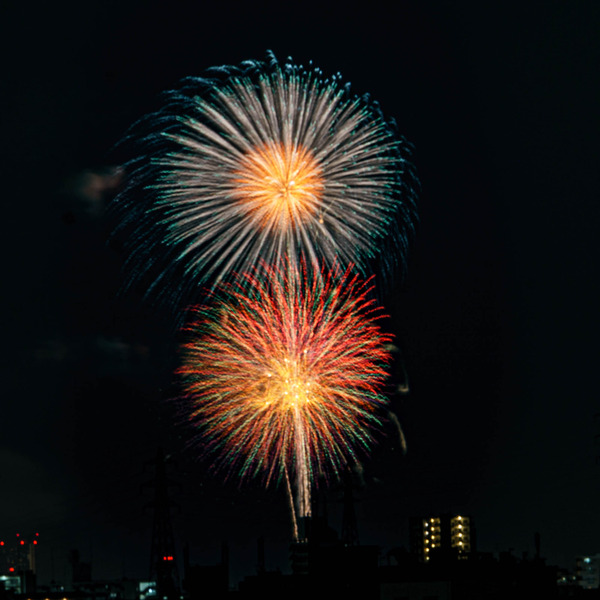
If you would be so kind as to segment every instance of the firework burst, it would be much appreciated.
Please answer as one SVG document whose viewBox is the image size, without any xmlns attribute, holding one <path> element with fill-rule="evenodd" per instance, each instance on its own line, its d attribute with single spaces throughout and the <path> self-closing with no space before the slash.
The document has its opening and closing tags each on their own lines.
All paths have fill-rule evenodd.
<svg viewBox="0 0 600 600">
<path fill-rule="evenodd" d="M 380 390 L 385 379 L 389 354 L 385 347 L 391 337 L 381 332 L 378 321 L 383 315 L 370 297 L 372 281 L 364 282 L 348 271 L 313 277 L 304 270 L 286 269 L 266 266 L 220 286 L 212 303 L 195 310 L 196 319 L 185 330 L 188 340 L 183 347 L 183 361 L 179 371 L 186 393 L 186 411 L 197 430 L 203 452 L 216 458 L 214 465 L 228 473 L 240 473 L 242 477 L 263 476 L 267 484 L 291 477 L 296 493 L 296 506 L 301 517 L 310 514 L 310 486 L 315 474 L 336 474 L 348 465 L 357 464 L 361 451 L 367 450 L 386 400 Z"/>
<path fill-rule="evenodd" d="M 167 93 L 164 108 L 142 119 L 127 138 L 135 157 L 127 163 L 128 185 L 115 203 L 119 223 L 117 229 L 127 241 L 131 282 L 142 280 L 149 292 L 173 294 L 170 300 L 186 301 L 203 287 L 213 288 L 233 273 L 247 271 L 260 263 L 279 265 L 286 261 L 313 265 L 354 264 L 363 275 L 370 273 L 373 261 L 382 256 L 384 262 L 403 261 L 415 220 L 414 201 L 418 185 L 410 159 L 411 147 L 397 134 L 394 122 L 385 119 L 377 104 L 365 97 L 352 96 L 338 74 L 326 80 L 318 69 L 278 62 L 272 54 L 267 61 L 248 61 L 237 67 L 223 67 L 209 71 L 209 77 L 184 79 L 181 89 Z"/>
</svg>

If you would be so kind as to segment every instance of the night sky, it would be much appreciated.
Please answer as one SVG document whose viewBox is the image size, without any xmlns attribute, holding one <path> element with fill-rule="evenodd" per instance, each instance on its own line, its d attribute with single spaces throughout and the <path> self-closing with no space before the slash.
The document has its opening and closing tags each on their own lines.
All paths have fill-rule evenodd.
<svg viewBox="0 0 600 600">
<path fill-rule="evenodd" d="M 152 468 L 145 465 L 162 445 L 175 458 L 173 498 L 182 509 L 172 517 L 179 548 L 188 539 L 194 562 L 217 563 L 222 541 L 229 541 L 234 579 L 254 571 L 256 537 L 266 536 L 267 567 L 286 570 L 291 528 L 284 491 L 222 480 L 183 448 L 184 433 L 176 426 L 168 397 L 177 355 L 172 323 L 136 291 L 123 295 L 120 247 L 107 244 L 106 203 L 119 183 L 114 145 L 133 121 L 158 106 L 160 92 L 214 65 L 264 58 L 267 50 L 302 63 L 312 60 L 326 73 L 340 72 L 356 93 L 370 93 L 416 147 L 415 161 L 423 189 L 419 204 L 420 223 L 404 281 L 399 276 L 384 300 L 409 375 L 411 392 L 393 405 L 408 440 L 405 457 L 390 426 L 365 468 L 357 509 L 360 542 L 379 544 L 384 552 L 408 543 L 408 517 L 456 511 L 474 517 L 480 551 L 533 552 L 535 531 L 549 563 L 570 566 L 577 554 L 600 552 L 600 457 L 597 387 L 599 293 L 595 266 L 600 255 L 596 235 L 600 222 L 598 175 L 600 120 L 600 6 L 593 3 L 534 2 L 512 8 L 503 3 L 453 2 L 396 3 L 394 10 L 372 1 L 351 10 L 322 3 L 275 4 L 268 10 L 228 3 L 219 8 L 201 3 L 91 1 L 79 5 L 5 2 L 0 9 L 0 107 L 3 196 L 3 396 L 0 423 L 0 537 L 40 531 L 39 580 L 68 579 L 66 553 L 77 547 L 97 578 L 148 575 L 152 514 L 143 507 L 151 498 Z M 331 524 L 340 530 L 340 492 L 334 488 L 327 493 Z"/>
</svg>

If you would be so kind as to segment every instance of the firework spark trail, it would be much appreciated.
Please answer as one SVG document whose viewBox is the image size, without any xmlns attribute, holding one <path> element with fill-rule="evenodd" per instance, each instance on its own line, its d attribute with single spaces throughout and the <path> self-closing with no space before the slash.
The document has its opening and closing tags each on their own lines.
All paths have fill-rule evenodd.
<svg viewBox="0 0 600 600">
<path fill-rule="evenodd" d="M 243 478 L 262 475 L 267 484 L 285 478 L 289 486 L 288 469 L 293 472 L 298 516 L 310 515 L 310 490 L 315 474 L 336 475 L 348 465 L 357 463 L 362 452 L 367 450 L 387 400 L 381 392 L 390 356 L 385 347 L 391 337 L 381 331 L 378 322 L 383 315 L 370 297 L 373 281 L 364 282 L 350 272 L 337 270 L 317 277 L 305 268 L 299 270 L 265 266 L 219 287 L 210 303 L 195 310 L 196 319 L 184 329 L 189 341 L 183 345 L 182 365 L 179 371 L 186 394 L 186 410 L 197 430 L 203 452 L 216 457 L 215 466 L 229 474 L 239 472 Z"/>
<path fill-rule="evenodd" d="M 290 482 L 287 468 L 284 468 L 284 474 L 286 486 L 286 490 L 289 503 L 290 511 L 292 517 L 293 531 L 293 536 L 295 541 L 299 541 L 299 531 L 298 524 L 294 502 L 294 498 L 293 493 Z"/>
<path fill-rule="evenodd" d="M 363 275 L 370 273 L 370 263 L 378 257 L 384 262 L 398 260 L 402 263 L 416 218 L 414 204 L 418 184 L 411 161 L 411 147 L 397 134 L 394 123 L 384 118 L 377 104 L 364 97 L 352 96 L 338 74 L 325 80 L 319 70 L 286 63 L 281 64 L 271 55 L 269 61 L 248 61 L 239 67 L 223 67 L 211 72 L 212 79 L 192 78 L 183 81 L 182 89 L 168 93 L 165 107 L 141 120 L 126 139 L 136 156 L 127 163 L 128 185 L 115 202 L 119 231 L 128 247 L 132 283 L 143 280 L 150 293 L 176 289 L 175 296 L 183 302 L 203 286 L 213 288 L 233 272 L 249 271 L 260 262 L 277 266 L 286 261 L 316 265 L 355 264 Z"/>
<path fill-rule="evenodd" d="M 310 516 L 311 512 L 310 492 L 311 488 L 308 457 L 307 456 L 307 437 L 305 429 L 305 423 L 297 403 L 293 408 L 294 415 L 293 419 L 295 435 L 295 447 L 296 469 L 299 513 L 303 516 Z"/>
</svg>

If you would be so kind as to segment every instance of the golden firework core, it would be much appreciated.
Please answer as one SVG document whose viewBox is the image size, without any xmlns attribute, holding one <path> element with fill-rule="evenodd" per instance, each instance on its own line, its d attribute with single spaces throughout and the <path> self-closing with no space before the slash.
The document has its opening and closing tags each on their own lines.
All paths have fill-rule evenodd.
<svg viewBox="0 0 600 600">
<path fill-rule="evenodd" d="M 301 224 L 317 213 L 319 201 L 323 188 L 322 170 L 310 151 L 299 145 L 272 143 L 253 150 L 247 154 L 240 169 L 235 172 L 233 180 L 234 184 L 234 195 L 239 202 L 255 215 L 258 222 L 265 228 L 273 228 L 286 229 L 296 224 Z"/>
<path fill-rule="evenodd" d="M 261 386 L 262 391 L 261 398 L 265 406 L 276 404 L 283 410 L 301 407 L 310 401 L 315 391 L 314 388 L 315 384 L 307 367 L 302 360 L 285 358 L 281 360 L 273 361 L 269 369 L 265 374 L 265 378 Z"/>
</svg>

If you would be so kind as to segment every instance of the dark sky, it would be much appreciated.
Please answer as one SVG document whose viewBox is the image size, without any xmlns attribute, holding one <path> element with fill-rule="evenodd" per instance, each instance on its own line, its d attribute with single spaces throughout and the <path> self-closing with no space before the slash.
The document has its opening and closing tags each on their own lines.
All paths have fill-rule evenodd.
<svg viewBox="0 0 600 600">
<path fill-rule="evenodd" d="M 213 65 L 264 57 L 267 49 L 305 63 L 312 59 L 326 73 L 340 72 L 357 93 L 369 92 L 416 147 L 416 162 L 423 189 L 419 207 L 421 222 L 410 257 L 408 277 L 385 300 L 410 377 L 412 392 L 394 407 L 408 439 L 408 454 L 403 457 L 390 430 L 367 464 L 357 507 L 361 541 L 389 548 L 407 544 L 407 518 L 414 515 L 455 511 L 473 515 L 481 551 L 533 551 L 533 532 L 541 532 L 542 553 L 552 563 L 570 566 L 576 554 L 599 552 L 600 448 L 593 440 L 600 431 L 596 386 L 599 296 L 595 268 L 599 253 L 595 235 L 600 224 L 598 183 L 600 7 L 592 3 L 544 2 L 525 6 L 472 2 L 396 3 L 393 10 L 371 1 L 354 10 L 321 3 L 274 4 L 268 11 L 231 3 L 209 8 L 197 3 L 91 1 L 77 5 L 5 2 L 0 10 L 3 233 L 4 390 L 0 426 L 0 536 L 40 531 L 40 579 L 66 579 L 66 551 L 77 546 L 98 577 L 145 576 L 148 567 L 151 515 L 142 509 L 152 493 L 139 487 L 153 475 L 144 465 L 162 444 L 178 461 L 172 475 L 182 486 L 173 493 L 182 510 L 173 520 L 179 543 L 189 539 L 195 561 L 217 562 L 222 539 L 230 543 L 235 578 L 253 570 L 255 538 L 266 536 L 267 566 L 285 568 L 290 525 L 284 492 L 217 479 L 184 451 L 169 406 L 164 403 L 176 358 L 170 324 L 135 294 L 119 297 L 121 254 L 106 245 L 105 199 L 98 187 L 116 161 L 110 150 L 134 120 L 156 107 L 159 93 Z M 339 492 L 329 492 L 331 523 L 339 528 Z"/>
</svg>

